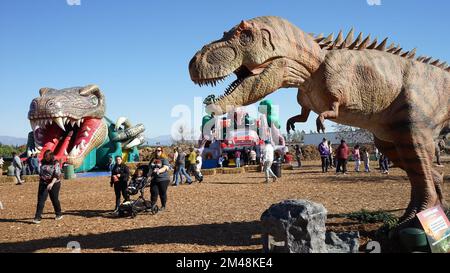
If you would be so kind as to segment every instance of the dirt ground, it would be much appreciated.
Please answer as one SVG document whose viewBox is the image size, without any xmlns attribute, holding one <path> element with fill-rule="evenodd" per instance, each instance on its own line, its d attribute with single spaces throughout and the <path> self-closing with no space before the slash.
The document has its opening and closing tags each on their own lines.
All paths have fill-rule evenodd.
<svg viewBox="0 0 450 273">
<path fill-rule="evenodd" d="M 283 172 L 283 178 L 276 183 L 264 184 L 263 173 L 250 173 L 235 175 L 221 174 L 206 177 L 205 182 L 201 184 L 185 185 L 169 188 L 168 210 L 158 215 L 141 214 L 134 219 L 119 219 L 109 216 L 114 202 L 114 193 L 110 187 L 108 178 L 104 178 L 64 181 L 60 197 L 65 217 L 62 221 L 55 222 L 51 202 L 47 201 L 44 218 L 40 225 L 31 224 L 36 204 L 38 183 L 29 183 L 22 186 L 16 186 L 8 183 L 0 184 L 0 252 L 71 252 L 67 247 L 68 243 L 74 241 L 79 242 L 82 252 L 148 252 L 152 253 L 253 252 L 262 252 L 259 220 L 262 213 L 273 204 L 288 199 L 306 199 L 323 204 L 329 211 L 328 229 L 334 231 L 359 230 L 362 236 L 361 244 L 365 244 L 381 225 L 377 224 L 362 225 L 336 215 L 363 210 L 385 210 L 400 216 L 408 203 L 410 186 L 404 172 L 394 168 L 389 176 L 383 175 L 374 170 L 371 174 L 350 172 L 347 176 L 337 176 L 332 172 L 328 174 L 322 174 L 318 162 L 307 162 L 303 168 Z M 446 199 L 450 200 L 450 184 L 445 184 Z M 447 162 L 443 171 L 450 175 L 450 163 Z"/>
</svg>

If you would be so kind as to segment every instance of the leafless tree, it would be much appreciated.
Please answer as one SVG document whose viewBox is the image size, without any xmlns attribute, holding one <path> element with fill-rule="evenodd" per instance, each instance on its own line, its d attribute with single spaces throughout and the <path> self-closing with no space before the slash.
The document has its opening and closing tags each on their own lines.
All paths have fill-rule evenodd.
<svg viewBox="0 0 450 273">
<path fill-rule="evenodd" d="M 367 130 L 355 127 L 339 124 L 334 124 L 333 126 L 334 130 L 337 134 L 337 138 L 341 139 L 345 139 L 347 142 L 352 143 L 366 144 L 371 143 L 374 141 L 373 134 Z"/>
</svg>

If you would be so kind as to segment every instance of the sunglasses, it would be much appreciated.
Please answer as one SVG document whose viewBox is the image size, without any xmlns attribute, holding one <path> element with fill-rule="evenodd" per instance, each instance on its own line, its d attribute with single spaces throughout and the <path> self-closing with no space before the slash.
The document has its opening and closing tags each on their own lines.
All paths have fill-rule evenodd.
<svg viewBox="0 0 450 273">
<path fill-rule="evenodd" d="M 162 152 L 162 150 L 157 150 L 157 152 Z"/>
</svg>

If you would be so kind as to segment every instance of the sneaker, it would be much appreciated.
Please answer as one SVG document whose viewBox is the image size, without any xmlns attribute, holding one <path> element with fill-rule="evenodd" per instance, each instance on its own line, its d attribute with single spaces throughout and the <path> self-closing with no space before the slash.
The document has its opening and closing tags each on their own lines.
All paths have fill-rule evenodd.
<svg viewBox="0 0 450 273">
<path fill-rule="evenodd" d="M 40 224 L 41 222 L 41 220 L 39 219 L 35 219 L 31 222 L 34 224 Z"/>
<path fill-rule="evenodd" d="M 276 177 L 274 177 L 273 180 L 273 182 L 277 182 L 278 178 Z"/>
<path fill-rule="evenodd" d="M 166 209 L 166 207 L 164 206 L 159 209 L 160 212 L 164 212 Z"/>
<path fill-rule="evenodd" d="M 56 216 L 55 219 L 57 221 L 59 221 L 63 219 L 64 218 L 63 215 L 58 215 L 60 216 Z"/>
</svg>

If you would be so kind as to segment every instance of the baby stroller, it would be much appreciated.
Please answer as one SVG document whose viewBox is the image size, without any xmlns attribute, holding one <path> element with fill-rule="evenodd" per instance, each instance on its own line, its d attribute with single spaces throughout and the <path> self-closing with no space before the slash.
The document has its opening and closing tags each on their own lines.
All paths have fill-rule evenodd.
<svg viewBox="0 0 450 273">
<path fill-rule="evenodd" d="M 151 202 L 145 199 L 144 192 L 145 188 L 150 187 L 150 179 L 143 175 L 144 172 L 142 169 L 138 169 L 135 174 L 127 189 L 127 194 L 130 196 L 134 196 L 140 194 L 138 198 L 134 200 L 127 201 L 120 205 L 118 213 L 120 217 L 132 217 L 132 218 L 136 217 L 138 213 L 145 212 L 149 212 L 155 215 L 159 210 L 157 206 L 151 206 Z M 140 170 L 143 171 L 139 177 L 137 175 Z"/>
</svg>

